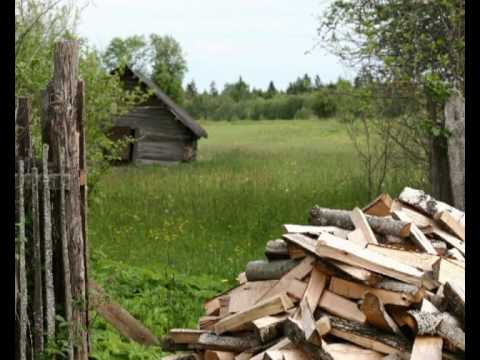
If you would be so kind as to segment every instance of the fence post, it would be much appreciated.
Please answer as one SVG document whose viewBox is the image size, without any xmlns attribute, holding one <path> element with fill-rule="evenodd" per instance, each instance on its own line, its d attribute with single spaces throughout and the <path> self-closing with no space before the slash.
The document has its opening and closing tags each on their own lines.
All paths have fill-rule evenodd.
<svg viewBox="0 0 480 360">
<path fill-rule="evenodd" d="M 55 44 L 54 59 L 54 71 L 53 78 L 47 89 L 47 112 L 44 127 L 45 140 L 50 144 L 52 162 L 59 168 L 59 155 L 56 149 L 63 148 L 65 156 L 65 170 L 68 176 L 68 186 L 69 192 L 66 198 L 65 207 L 66 232 L 68 240 L 68 247 L 70 266 L 72 297 L 73 301 L 72 314 L 72 321 L 74 337 L 74 360 L 88 360 L 87 301 L 88 295 L 88 287 L 86 281 L 86 256 L 85 237 L 83 231 L 83 225 L 80 182 L 80 134 L 78 124 L 78 41 L 61 41 Z"/>
</svg>

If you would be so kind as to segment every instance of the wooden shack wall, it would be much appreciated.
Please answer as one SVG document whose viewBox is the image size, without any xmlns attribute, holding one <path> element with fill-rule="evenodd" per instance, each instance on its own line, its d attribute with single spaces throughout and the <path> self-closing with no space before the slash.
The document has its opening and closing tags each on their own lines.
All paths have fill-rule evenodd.
<svg viewBox="0 0 480 360">
<path fill-rule="evenodd" d="M 143 162 L 143 160 L 163 162 L 175 162 L 185 160 L 185 147 L 189 144 L 196 143 L 196 136 L 187 128 L 175 118 L 173 114 L 159 101 L 157 103 L 150 101 L 151 106 L 138 106 L 116 121 L 116 126 L 127 126 L 136 130 L 135 135 L 137 141 L 134 150 L 133 159 L 137 162 Z"/>
</svg>

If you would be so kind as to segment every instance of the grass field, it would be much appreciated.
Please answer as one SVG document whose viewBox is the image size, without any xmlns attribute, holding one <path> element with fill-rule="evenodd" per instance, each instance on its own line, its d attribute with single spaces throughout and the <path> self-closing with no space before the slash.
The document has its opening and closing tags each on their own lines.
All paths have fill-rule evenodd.
<svg viewBox="0 0 480 360">
<path fill-rule="evenodd" d="M 155 270 L 168 266 L 184 274 L 206 274 L 230 279 L 243 269 L 247 261 L 261 257 L 266 241 L 281 235 L 281 223 L 306 223 L 308 211 L 315 204 L 327 207 L 349 208 L 366 204 L 370 200 L 366 194 L 364 173 L 342 125 L 335 121 L 300 121 L 210 122 L 203 124 L 209 133 L 209 139 L 200 141 L 198 162 L 171 167 L 116 167 L 101 183 L 90 207 L 90 236 L 93 248 L 100 250 L 113 259 Z M 395 195 L 405 184 L 405 173 L 401 178 L 390 178 L 385 189 Z"/>
<path fill-rule="evenodd" d="M 114 168 L 98 185 L 90 200 L 89 209 L 89 233 L 93 275 L 112 297 L 140 320 L 158 336 L 163 336 L 170 327 L 195 327 L 197 318 L 202 314 L 202 301 L 233 284 L 236 275 L 244 269 L 247 261 L 262 258 L 266 241 L 280 236 L 282 223 L 307 223 L 308 210 L 315 204 L 327 207 L 351 208 L 369 203 L 363 169 L 342 124 L 335 121 L 296 121 L 207 122 L 202 124 L 208 131 L 209 139 L 200 141 L 198 161 L 173 167 L 146 166 L 140 167 L 131 166 Z M 94 317 L 93 345 L 95 359 L 159 359 L 160 349 L 147 349 L 123 339 L 99 317 Z M 415 186 L 410 173 L 403 171 L 388 178 L 385 189 L 394 196 L 406 185 Z"/>
</svg>

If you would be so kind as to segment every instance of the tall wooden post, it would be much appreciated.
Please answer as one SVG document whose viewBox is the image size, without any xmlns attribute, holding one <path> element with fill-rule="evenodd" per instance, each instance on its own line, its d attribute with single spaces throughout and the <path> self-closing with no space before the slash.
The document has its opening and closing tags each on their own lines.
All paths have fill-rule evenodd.
<svg viewBox="0 0 480 360">
<path fill-rule="evenodd" d="M 78 122 L 79 111 L 78 106 L 78 47 L 78 41 L 60 41 L 55 45 L 54 60 L 54 71 L 53 78 L 47 89 L 47 106 L 45 139 L 50 145 L 52 161 L 58 169 L 60 159 L 57 149 L 63 148 L 65 156 L 65 170 L 68 175 L 67 195 L 65 204 L 66 230 L 70 265 L 71 285 L 73 305 L 72 312 L 72 322 L 74 341 L 74 360 L 88 360 L 88 323 L 87 308 L 88 290 L 86 275 L 86 251 L 81 202 L 80 165 L 80 134 Z"/>
</svg>

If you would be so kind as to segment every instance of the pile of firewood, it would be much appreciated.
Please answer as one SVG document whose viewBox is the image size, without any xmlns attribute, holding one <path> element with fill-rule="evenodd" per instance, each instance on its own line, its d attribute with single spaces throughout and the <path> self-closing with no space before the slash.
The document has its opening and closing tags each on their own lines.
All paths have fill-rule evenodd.
<svg viewBox="0 0 480 360">
<path fill-rule="evenodd" d="M 465 352 L 464 322 L 465 318 L 465 213 L 435 199 L 421 191 L 406 187 L 396 200 L 384 193 L 362 210 L 356 208 L 351 211 L 329 209 L 316 206 L 310 210 L 309 225 L 283 225 L 284 234 L 281 239 L 268 241 L 265 254 L 267 259 L 248 262 L 245 271 L 238 276 L 239 285 L 204 303 L 206 314 L 199 319 L 198 329 L 173 329 L 162 340 L 163 351 L 183 353 L 167 356 L 168 359 L 244 360 L 283 359 L 351 359 L 356 360 L 391 359 L 462 359 Z"/>
</svg>

